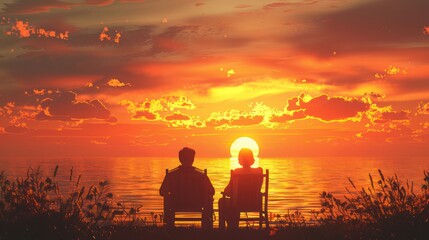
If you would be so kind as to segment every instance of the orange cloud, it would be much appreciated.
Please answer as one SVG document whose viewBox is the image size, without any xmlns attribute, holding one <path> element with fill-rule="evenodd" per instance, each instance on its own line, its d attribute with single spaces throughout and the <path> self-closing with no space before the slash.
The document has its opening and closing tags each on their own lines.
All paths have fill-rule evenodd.
<svg viewBox="0 0 429 240">
<path fill-rule="evenodd" d="M 357 137 L 365 140 L 376 141 L 392 142 L 396 140 L 400 140 L 403 141 L 405 137 L 406 139 L 407 137 L 410 142 L 414 132 L 413 131 L 410 127 L 403 125 L 396 125 L 392 124 L 388 126 L 388 127 L 380 129 L 369 129 L 365 132 L 360 133 L 356 135 Z"/>
<path fill-rule="evenodd" d="M 108 42 L 112 42 L 116 44 L 119 44 L 122 36 L 121 32 L 115 31 L 114 35 L 111 35 L 110 36 L 108 27 L 104 27 L 102 31 L 99 35 L 99 39 L 102 43 L 104 41 Z"/>
<path fill-rule="evenodd" d="M 20 20 L 17 20 L 11 27 L 9 30 L 5 31 L 5 35 L 9 35 L 10 36 L 14 35 L 19 37 L 22 38 L 28 38 L 32 36 L 44 37 L 49 38 L 55 38 L 64 40 L 68 40 L 69 36 L 69 31 L 62 32 L 58 33 L 55 31 L 51 30 L 47 30 L 43 28 L 39 28 L 35 26 L 29 24 L 29 22 L 25 22 Z"/>
<path fill-rule="evenodd" d="M 236 110 L 230 110 L 222 113 L 218 112 L 211 113 L 211 115 L 205 121 L 205 127 L 213 127 L 218 130 L 222 130 L 230 128 L 238 128 L 238 127 L 255 125 L 264 124 L 265 117 L 261 115 L 257 115 L 262 112 L 253 110 L 258 107 L 254 107 L 250 113 L 243 112 Z M 266 116 L 267 118 L 270 116 Z"/>
<path fill-rule="evenodd" d="M 166 121 L 184 121 L 191 120 L 191 119 L 188 115 L 179 113 L 174 113 L 171 115 L 167 115 L 165 118 Z"/>
<path fill-rule="evenodd" d="M 393 110 L 392 106 L 379 107 L 374 104 L 373 104 L 370 109 L 366 112 L 366 115 L 371 122 L 374 123 L 383 123 L 395 121 L 409 121 L 409 117 L 410 113 L 407 111 L 397 111 Z"/>
<path fill-rule="evenodd" d="M 134 120 L 147 120 L 151 121 L 155 120 L 159 120 L 160 118 L 159 114 L 151 112 L 148 110 L 139 110 L 135 112 L 135 113 L 131 118 Z"/>
<path fill-rule="evenodd" d="M 117 79 L 113 78 L 114 79 L 110 79 L 107 83 L 108 86 L 115 87 L 121 87 L 130 86 L 132 85 L 128 83 L 124 83 Z"/>
<path fill-rule="evenodd" d="M 195 105 L 187 97 L 181 96 L 167 96 L 156 99 L 147 100 L 142 103 L 138 103 L 131 101 L 127 100 L 123 100 L 118 104 L 125 106 L 130 114 L 132 115 L 132 120 L 164 120 L 168 121 L 179 120 L 192 120 L 189 116 L 184 117 L 177 113 L 173 112 L 176 109 L 186 109 L 190 110 L 195 108 Z"/>
<path fill-rule="evenodd" d="M 273 115 L 270 120 L 272 122 L 279 123 L 283 123 L 292 121 L 300 119 L 303 119 L 307 117 L 304 110 L 300 110 L 296 111 L 293 111 L 291 112 L 278 115 Z"/>
<path fill-rule="evenodd" d="M 263 121 L 264 117 L 262 116 L 239 116 L 239 118 L 237 119 L 231 119 L 229 123 L 230 125 L 235 126 L 242 126 L 255 125 L 259 124 Z"/>
<path fill-rule="evenodd" d="M 19 134 L 23 134 L 28 132 L 28 128 L 25 126 L 7 126 L 9 127 L 5 127 L 4 130 L 5 133 Z"/>
<path fill-rule="evenodd" d="M 396 75 L 401 74 L 406 75 L 408 71 L 406 69 L 402 69 L 398 67 L 391 65 L 383 71 L 385 72 L 383 73 L 377 73 L 373 76 L 376 78 L 380 79 L 388 77 L 390 75 Z"/>
<path fill-rule="evenodd" d="M 308 95 L 302 94 L 298 97 L 295 97 L 288 100 L 287 111 L 303 111 L 303 114 L 308 117 L 319 119 L 323 121 L 333 121 L 352 120 L 356 120 L 366 111 L 370 108 L 370 104 L 362 100 L 357 98 L 335 97 L 328 97 L 327 95 L 323 95 L 313 98 Z"/>
<path fill-rule="evenodd" d="M 170 97 L 165 97 L 166 102 L 167 100 L 167 105 L 170 110 L 179 109 L 195 109 L 195 106 L 187 97 L 183 96 L 168 96 Z"/>
<path fill-rule="evenodd" d="M 425 26 L 423 29 L 423 34 L 428 35 L 429 35 L 429 26 Z"/>
<path fill-rule="evenodd" d="M 409 116 L 408 118 L 409 112 L 403 111 L 401 111 L 397 112 L 394 111 L 390 112 L 382 112 L 380 117 L 374 120 L 375 123 L 384 123 L 390 121 L 400 121 L 409 120 Z"/>
<path fill-rule="evenodd" d="M 429 102 L 427 103 L 420 103 L 418 107 L 417 112 L 419 114 L 425 115 L 429 115 Z"/>
</svg>

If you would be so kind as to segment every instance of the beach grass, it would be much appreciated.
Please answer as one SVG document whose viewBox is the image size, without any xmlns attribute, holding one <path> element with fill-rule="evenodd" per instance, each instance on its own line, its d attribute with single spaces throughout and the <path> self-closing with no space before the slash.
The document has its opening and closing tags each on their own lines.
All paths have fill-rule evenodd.
<svg viewBox="0 0 429 240">
<path fill-rule="evenodd" d="M 139 214 L 142 208 L 134 207 L 130 208 L 124 203 L 114 201 L 114 194 L 109 191 L 108 182 L 104 180 L 93 186 L 80 186 L 80 175 L 74 176 L 73 169 L 70 170 L 69 185 L 65 192 L 60 187 L 57 179 L 58 165 L 51 176 L 43 176 L 40 168 L 28 169 L 26 176 L 10 180 L 4 173 L 0 173 L 0 239 L 104 239 L 108 240 L 125 239 L 429 239 L 429 173 L 423 172 L 423 183 L 417 186 L 407 181 L 403 182 L 396 176 L 385 177 L 380 170 L 378 176 L 369 175 L 370 186 L 364 187 L 356 186 L 351 178 L 347 196 L 338 197 L 328 192 L 321 192 L 320 197 L 321 204 L 320 209 L 314 211 L 311 218 L 304 217 L 300 211 L 294 211 L 283 214 L 271 215 L 271 228 L 260 230 L 250 227 L 242 227 L 235 231 L 221 231 L 216 228 L 210 231 L 205 231 L 198 227 L 179 227 L 169 230 L 162 225 L 162 213 L 152 213 L 144 218 Z"/>
</svg>

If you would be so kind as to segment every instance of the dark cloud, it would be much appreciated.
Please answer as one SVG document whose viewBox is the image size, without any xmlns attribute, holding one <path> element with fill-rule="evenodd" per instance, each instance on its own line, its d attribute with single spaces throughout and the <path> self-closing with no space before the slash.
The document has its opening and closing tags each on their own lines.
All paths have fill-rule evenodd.
<svg viewBox="0 0 429 240">
<path fill-rule="evenodd" d="M 32 14 L 51 11 L 53 9 L 70 9 L 73 7 L 85 5 L 100 6 L 106 6 L 116 2 L 123 3 L 139 2 L 143 2 L 146 0 L 91 0 L 79 1 L 79 3 L 73 3 L 69 1 L 53 0 L 17 0 L 13 3 L 5 3 L 4 6 L 3 11 L 7 13 L 14 14 Z"/>
<path fill-rule="evenodd" d="M 164 31 L 162 33 L 152 37 L 152 47 L 150 53 L 152 54 L 156 54 L 168 52 L 175 52 L 182 49 L 186 47 L 183 41 L 180 41 L 180 36 L 185 35 L 189 36 L 197 33 L 198 27 L 196 26 L 173 26 L 169 27 Z"/>
<path fill-rule="evenodd" d="M 74 6 L 78 5 L 79 4 L 56 0 L 38 0 L 34 1 L 26 0 L 17 0 L 13 3 L 5 3 L 4 6 L 3 11 L 7 13 L 20 14 L 30 14 L 44 12 L 48 12 L 52 9 L 69 9 Z"/>
<path fill-rule="evenodd" d="M 145 65 L 151 63 L 149 57 L 153 57 L 159 54 L 173 52 L 185 46 L 176 39 L 181 33 L 187 33 L 194 28 L 190 26 L 176 27 L 169 27 L 156 34 L 154 32 L 156 28 L 149 26 L 143 26 L 136 29 L 127 31 L 122 34 L 121 41 L 116 47 L 110 46 L 102 47 L 103 43 L 99 41 L 98 36 L 99 32 L 92 30 L 83 30 L 71 35 L 67 42 L 61 42 L 57 39 L 43 39 L 36 37 L 16 40 L 27 49 L 36 50 L 25 53 L 15 58 L 9 58 L 1 60 L 0 69 L 20 84 L 23 88 L 66 88 L 84 92 L 96 91 L 96 88 L 79 88 L 91 83 L 96 87 L 101 87 L 112 78 L 125 79 L 134 89 L 147 88 L 154 86 L 161 86 L 170 80 L 160 75 L 151 77 L 141 70 Z M 88 48 L 88 46 L 96 46 L 100 48 Z M 140 50 L 136 50 L 135 46 L 141 46 Z"/>
<path fill-rule="evenodd" d="M 314 18 L 314 27 L 308 28 L 312 30 L 295 36 L 290 39 L 299 49 L 323 56 L 331 56 L 334 51 L 343 53 L 348 52 L 353 52 L 365 50 L 369 51 L 373 50 L 381 45 L 394 44 L 402 45 L 407 42 L 421 42 L 428 41 L 422 33 L 423 27 L 429 24 L 429 20 L 427 17 L 427 9 L 429 9 L 429 1 L 423 0 L 413 0 L 409 1 L 399 0 L 382 0 L 378 1 L 368 1 L 343 10 L 333 12 Z"/>
<path fill-rule="evenodd" d="M 114 121 L 114 117 L 113 117 L 108 109 L 97 99 L 93 100 L 79 101 L 76 99 L 77 95 L 76 93 L 69 91 L 62 91 L 43 99 L 40 103 L 40 107 L 43 109 L 36 117 L 37 120 L 60 120 L 64 121 L 76 119 L 103 119 L 109 121 Z"/>
<path fill-rule="evenodd" d="M 115 1 L 113 0 L 85 0 L 85 3 L 89 5 L 104 6 L 112 4 Z"/>
</svg>

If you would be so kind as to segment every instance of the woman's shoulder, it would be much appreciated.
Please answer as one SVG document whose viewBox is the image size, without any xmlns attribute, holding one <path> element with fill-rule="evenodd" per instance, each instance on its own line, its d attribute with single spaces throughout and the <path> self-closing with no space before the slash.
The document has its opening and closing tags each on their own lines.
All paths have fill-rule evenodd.
<svg viewBox="0 0 429 240">
<path fill-rule="evenodd" d="M 256 168 L 238 168 L 233 171 L 235 175 L 236 174 L 261 174 L 263 173 L 263 169 L 260 167 Z"/>
</svg>

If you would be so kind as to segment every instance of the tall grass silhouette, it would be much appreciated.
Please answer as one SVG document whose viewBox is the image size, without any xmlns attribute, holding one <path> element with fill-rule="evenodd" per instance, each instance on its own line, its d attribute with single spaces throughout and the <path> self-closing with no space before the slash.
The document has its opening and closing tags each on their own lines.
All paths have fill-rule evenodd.
<svg viewBox="0 0 429 240">
<path fill-rule="evenodd" d="M 60 239 L 107 239 L 110 233 L 105 227 L 111 225 L 114 219 L 116 224 L 121 223 L 149 222 L 154 223 L 159 215 L 153 214 L 151 220 L 138 218 L 139 208 L 126 208 L 125 203 L 113 203 L 113 193 L 109 192 L 108 181 L 104 180 L 95 185 L 87 186 L 80 186 L 81 174 L 75 178 L 72 167 L 68 180 L 68 188 L 63 195 L 57 178 L 58 166 L 56 166 L 52 176 L 44 177 L 40 168 L 35 169 L 29 168 L 25 177 L 19 177 L 12 181 L 6 177 L 4 172 L 0 172 L 0 237 L 16 239 Z"/>
<path fill-rule="evenodd" d="M 349 178 L 351 187 L 347 189 L 348 195 L 338 197 L 328 192 L 322 192 L 320 196 L 321 206 L 320 210 L 314 211 L 312 219 L 306 219 L 300 211 L 283 214 L 271 215 L 272 229 L 266 233 L 260 233 L 248 228 L 232 233 L 213 231 L 210 236 L 202 235 L 194 228 L 177 229 L 169 233 L 165 228 L 159 227 L 163 219 L 163 215 L 151 211 L 148 218 L 140 217 L 141 207 L 128 208 L 124 202 L 114 202 L 106 179 L 92 186 L 81 186 L 81 174 L 76 177 L 72 168 L 65 184 L 57 179 L 58 165 L 51 176 L 44 177 L 40 168 L 35 169 L 29 168 L 25 177 L 21 177 L 11 180 L 1 171 L 0 176 L 0 239 L 167 239 L 202 238 L 207 239 L 243 238 L 250 239 L 426 239 L 429 234 L 429 172 L 424 172 L 423 184 L 416 186 L 408 181 L 402 182 L 397 176 L 385 177 L 380 169 L 376 178 L 369 174 L 370 187 L 359 187 Z"/>
<path fill-rule="evenodd" d="M 424 182 L 419 189 L 415 187 L 413 183 L 405 182 L 400 181 L 396 174 L 392 177 L 385 177 L 380 169 L 378 171 L 379 175 L 379 179 L 375 181 L 372 175 L 369 173 L 370 186 L 358 188 L 351 179 L 349 179 L 352 189 L 345 188 L 349 194 L 340 199 L 328 192 L 322 192 L 320 196 L 321 203 L 321 207 L 320 211 L 315 212 L 315 217 L 318 223 L 322 225 L 335 225 L 346 234 L 358 239 L 422 239 L 423 236 L 429 236 L 429 173 L 424 171 Z"/>
</svg>

